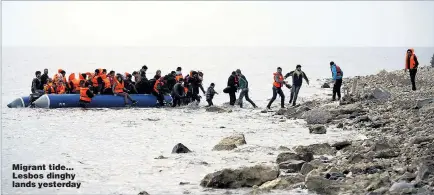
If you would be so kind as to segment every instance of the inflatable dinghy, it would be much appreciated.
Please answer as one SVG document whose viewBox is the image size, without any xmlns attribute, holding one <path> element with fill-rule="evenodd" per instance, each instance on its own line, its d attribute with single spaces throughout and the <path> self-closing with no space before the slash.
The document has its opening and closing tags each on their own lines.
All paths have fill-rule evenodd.
<svg viewBox="0 0 434 195">
<path fill-rule="evenodd" d="M 78 94 L 45 94 L 37 99 L 34 103 L 35 107 L 40 108 L 71 108 L 80 107 L 79 103 L 80 95 Z M 92 98 L 92 100 L 87 106 L 87 108 L 114 108 L 125 107 L 124 100 L 124 96 L 104 95 L 97 95 Z M 156 107 L 158 104 L 157 98 L 151 94 L 130 94 L 132 99 L 138 101 L 134 107 Z M 16 99 L 7 105 L 10 108 L 28 107 L 30 103 L 30 96 L 25 96 Z M 172 102 L 171 96 L 165 95 L 165 102 Z M 128 100 L 128 104 L 131 105 L 132 101 Z"/>
</svg>

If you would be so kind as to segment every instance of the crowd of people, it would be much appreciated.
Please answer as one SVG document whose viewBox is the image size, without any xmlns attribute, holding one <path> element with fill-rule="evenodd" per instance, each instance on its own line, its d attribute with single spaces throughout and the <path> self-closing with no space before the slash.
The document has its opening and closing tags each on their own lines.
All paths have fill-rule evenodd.
<svg viewBox="0 0 434 195">
<path fill-rule="evenodd" d="M 135 71 L 130 74 L 127 72 L 123 74 L 112 71 L 107 72 L 107 69 L 97 69 L 93 72 L 80 73 L 76 79 L 75 73 L 71 73 L 67 79 L 65 70 L 59 69 L 55 75 L 51 78 L 48 74 L 48 69 L 44 69 L 43 75 L 39 70 L 35 72 L 36 77 L 32 82 L 31 93 L 31 102 L 44 94 L 80 94 L 80 102 L 84 107 L 91 101 L 94 96 L 102 94 L 120 96 L 124 97 L 125 105 L 128 106 L 128 100 L 132 101 L 132 105 L 138 103 L 128 94 L 152 94 L 157 97 L 159 107 L 163 106 L 167 103 L 164 97 L 170 94 L 172 98 L 172 107 L 186 105 L 192 102 L 199 104 L 201 100 L 200 91 L 205 95 L 208 106 L 213 106 L 213 97 L 218 93 L 214 90 L 215 84 L 212 82 L 205 92 L 203 85 L 203 72 L 193 70 L 184 76 L 180 67 L 166 75 L 162 76 L 160 70 L 157 70 L 153 78 L 149 79 L 145 76 L 148 69 L 145 64 L 139 71 Z M 300 89 L 304 79 L 309 86 L 309 80 L 305 73 L 301 69 L 301 65 L 298 64 L 294 70 L 284 75 L 282 73 L 282 68 L 278 67 L 276 72 L 273 74 L 272 95 L 271 99 L 266 107 L 269 109 L 279 94 L 281 101 L 281 108 L 285 108 L 285 96 L 282 90 L 283 85 L 291 90 L 289 104 L 295 106 Z M 242 109 L 244 97 L 255 109 L 258 106 L 249 98 L 249 84 L 246 76 L 242 74 L 239 68 L 228 77 L 227 87 L 222 91 L 229 94 L 229 104 L 234 106 L 237 100 L 236 93 L 240 92 L 238 99 L 238 104 Z M 342 69 L 331 60 L 330 67 L 334 84 L 333 89 L 332 101 L 341 99 L 341 89 L 343 74 Z M 412 84 L 412 90 L 416 90 L 415 79 L 419 63 L 413 49 L 408 49 L 406 54 L 405 63 L 405 71 L 409 70 Z M 292 77 L 292 86 L 285 81 L 288 77 Z"/>
</svg>

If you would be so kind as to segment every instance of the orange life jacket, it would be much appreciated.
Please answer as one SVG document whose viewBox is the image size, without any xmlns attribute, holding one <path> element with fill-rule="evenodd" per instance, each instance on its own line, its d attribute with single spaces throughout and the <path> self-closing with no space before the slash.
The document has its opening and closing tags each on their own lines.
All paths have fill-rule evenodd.
<svg viewBox="0 0 434 195">
<path fill-rule="evenodd" d="M 80 89 L 79 82 L 81 81 L 75 78 L 75 73 L 71 73 L 69 77 L 69 81 L 68 83 L 71 90 L 72 88 L 72 91 L 79 91 Z M 80 73 L 79 76 L 82 80 L 83 78 L 81 74 Z"/>
<path fill-rule="evenodd" d="M 416 65 L 416 63 L 414 59 L 415 53 L 414 54 L 414 49 L 409 49 L 412 51 L 412 55 L 410 57 L 410 64 L 408 64 L 408 53 L 406 53 L 405 58 L 405 69 L 414 69 Z"/>
<path fill-rule="evenodd" d="M 275 76 L 278 76 L 278 80 L 282 82 L 284 80 L 283 75 L 276 72 L 276 73 L 273 74 L 273 86 L 275 86 L 277 88 L 281 88 L 282 86 L 282 84 L 278 82 L 275 81 Z"/>
<path fill-rule="evenodd" d="M 63 85 L 58 85 L 56 89 L 57 90 L 57 94 L 65 94 L 66 90 L 65 86 L 62 84 Z"/>
<path fill-rule="evenodd" d="M 161 83 L 162 86 L 163 84 L 164 83 L 159 80 L 161 79 L 159 79 L 157 80 L 156 81 L 153 88 L 155 92 L 159 93 L 159 91 L 157 87 L 159 86 L 157 85 Z"/>
<path fill-rule="evenodd" d="M 49 94 L 47 93 L 51 92 L 51 94 L 55 93 L 54 86 L 53 88 L 52 83 L 49 83 L 44 85 L 44 89 L 45 93 Z"/>
<path fill-rule="evenodd" d="M 124 88 L 124 82 L 120 83 L 122 82 L 120 82 L 116 79 L 115 78 L 116 85 L 115 89 L 115 93 L 122 93 Z"/>
<path fill-rule="evenodd" d="M 89 88 L 87 87 L 83 87 L 81 88 L 80 89 L 80 100 L 87 102 L 91 102 L 91 98 L 89 96 L 88 98 L 87 91 Z"/>
<path fill-rule="evenodd" d="M 106 89 L 107 88 L 111 88 L 111 83 L 109 78 L 107 78 L 107 75 L 102 74 L 101 77 L 104 83 L 104 88 Z"/>
<path fill-rule="evenodd" d="M 180 78 L 183 78 L 183 75 L 181 74 L 177 75 L 176 75 L 175 79 L 177 80 L 175 81 L 179 81 Z"/>
<path fill-rule="evenodd" d="M 94 75 L 91 80 L 92 82 L 92 86 L 94 87 L 98 87 L 98 80 L 97 80 L 99 76 L 100 75 Z"/>
<path fill-rule="evenodd" d="M 188 87 L 184 87 L 184 92 L 187 93 L 188 93 L 189 88 Z"/>
</svg>

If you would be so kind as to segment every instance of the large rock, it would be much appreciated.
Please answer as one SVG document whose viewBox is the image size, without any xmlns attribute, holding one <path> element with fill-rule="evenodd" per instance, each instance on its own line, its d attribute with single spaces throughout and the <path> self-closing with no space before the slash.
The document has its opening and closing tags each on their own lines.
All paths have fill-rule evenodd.
<svg viewBox="0 0 434 195">
<path fill-rule="evenodd" d="M 259 187 L 260 190 L 267 190 L 278 189 L 282 190 L 287 189 L 291 189 L 293 185 L 302 182 L 304 182 L 305 177 L 304 176 L 300 174 L 295 174 L 297 175 L 291 175 L 280 177 L 274 180 L 266 182 Z"/>
<path fill-rule="evenodd" d="M 429 178 L 429 177 L 434 176 L 434 161 L 423 161 L 425 162 L 421 162 L 419 165 L 416 178 L 416 182 L 418 182 L 418 183 Z"/>
<path fill-rule="evenodd" d="M 316 125 L 309 127 L 309 133 L 312 134 L 326 134 L 327 131 L 325 126 L 321 125 Z"/>
<path fill-rule="evenodd" d="M 325 195 L 332 194 L 336 194 L 338 193 L 340 188 L 335 181 L 329 180 L 322 176 L 318 170 L 314 170 L 307 174 L 307 175 L 305 179 L 305 184 L 308 190 L 315 192 L 319 194 L 327 194 Z"/>
<path fill-rule="evenodd" d="M 224 150 L 231 150 L 237 148 L 237 146 L 243 145 L 247 143 L 243 134 L 236 134 L 231 136 L 223 138 L 218 144 L 214 146 L 213 150 L 217 151 Z"/>
<path fill-rule="evenodd" d="M 295 173 L 300 171 L 302 167 L 305 162 L 306 161 L 298 160 L 291 160 L 287 161 L 284 162 L 280 163 L 279 164 L 279 168 L 282 169 L 287 169 L 287 173 Z"/>
<path fill-rule="evenodd" d="M 148 195 L 150 194 L 145 191 L 143 191 L 138 194 L 139 195 Z"/>
<path fill-rule="evenodd" d="M 331 113 L 323 109 L 314 109 L 309 111 L 308 111 L 303 114 L 303 118 L 306 120 L 307 124 L 325 124 L 331 121 L 332 118 Z"/>
<path fill-rule="evenodd" d="M 337 151 L 336 150 L 336 149 L 332 147 L 327 143 L 324 143 L 320 144 L 314 144 L 306 146 L 298 146 L 293 149 L 298 153 L 301 153 L 310 152 L 314 155 L 335 155 Z"/>
<path fill-rule="evenodd" d="M 374 98 L 378 100 L 386 100 L 390 98 L 391 97 L 391 93 L 385 90 L 385 89 L 376 88 L 372 91 L 371 98 Z"/>
<path fill-rule="evenodd" d="M 392 194 L 407 194 L 412 193 L 414 189 L 414 185 L 410 183 L 404 182 L 398 182 L 396 183 L 395 183 L 390 187 L 389 192 Z"/>
<path fill-rule="evenodd" d="M 281 153 L 277 156 L 276 163 L 279 164 L 286 161 L 295 160 L 302 160 L 308 162 L 312 161 L 313 159 L 313 153 L 309 151 L 300 151 L 299 153 L 287 152 L 286 152 Z"/>
<path fill-rule="evenodd" d="M 427 105 L 434 103 L 434 98 L 427 98 L 429 99 L 425 99 L 417 100 L 417 102 L 415 108 L 418 109 L 419 109 Z"/>
<path fill-rule="evenodd" d="M 328 83 L 324 83 L 321 87 L 322 88 L 330 88 L 330 85 Z"/>
<path fill-rule="evenodd" d="M 340 150 L 345 148 L 346 147 L 350 146 L 352 143 L 351 141 L 345 140 L 346 141 L 342 141 L 334 143 L 331 145 L 333 147 L 337 149 L 335 150 Z"/>
<path fill-rule="evenodd" d="M 181 143 L 178 143 L 177 146 L 176 144 L 172 150 L 172 153 L 187 153 L 191 152 L 186 146 Z"/>
<path fill-rule="evenodd" d="M 279 168 L 275 167 L 261 165 L 257 165 L 252 167 L 244 167 L 237 169 L 223 169 L 223 170 L 208 174 L 201 181 L 200 185 L 204 187 L 217 188 L 233 188 L 250 187 L 262 185 L 265 182 L 273 180 L 277 178 L 279 174 Z"/>
</svg>

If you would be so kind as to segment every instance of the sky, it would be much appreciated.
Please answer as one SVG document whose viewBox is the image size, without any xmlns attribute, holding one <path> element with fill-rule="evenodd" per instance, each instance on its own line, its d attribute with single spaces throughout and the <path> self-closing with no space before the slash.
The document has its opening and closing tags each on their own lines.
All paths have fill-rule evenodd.
<svg viewBox="0 0 434 195">
<path fill-rule="evenodd" d="M 434 1 L 399 1 L 395 2 L 357 1 L 316 1 L 300 2 L 296 1 L 252 2 L 243 1 L 233 2 L 226 1 L 218 2 L 196 1 L 184 2 L 162 1 L 158 2 L 144 1 L 88 1 L 43 1 L 39 2 L 29 1 L 2 1 L 2 46 L 230 46 L 264 46 L 317 47 L 346 47 L 350 46 L 373 47 L 434 47 Z"/>
</svg>

